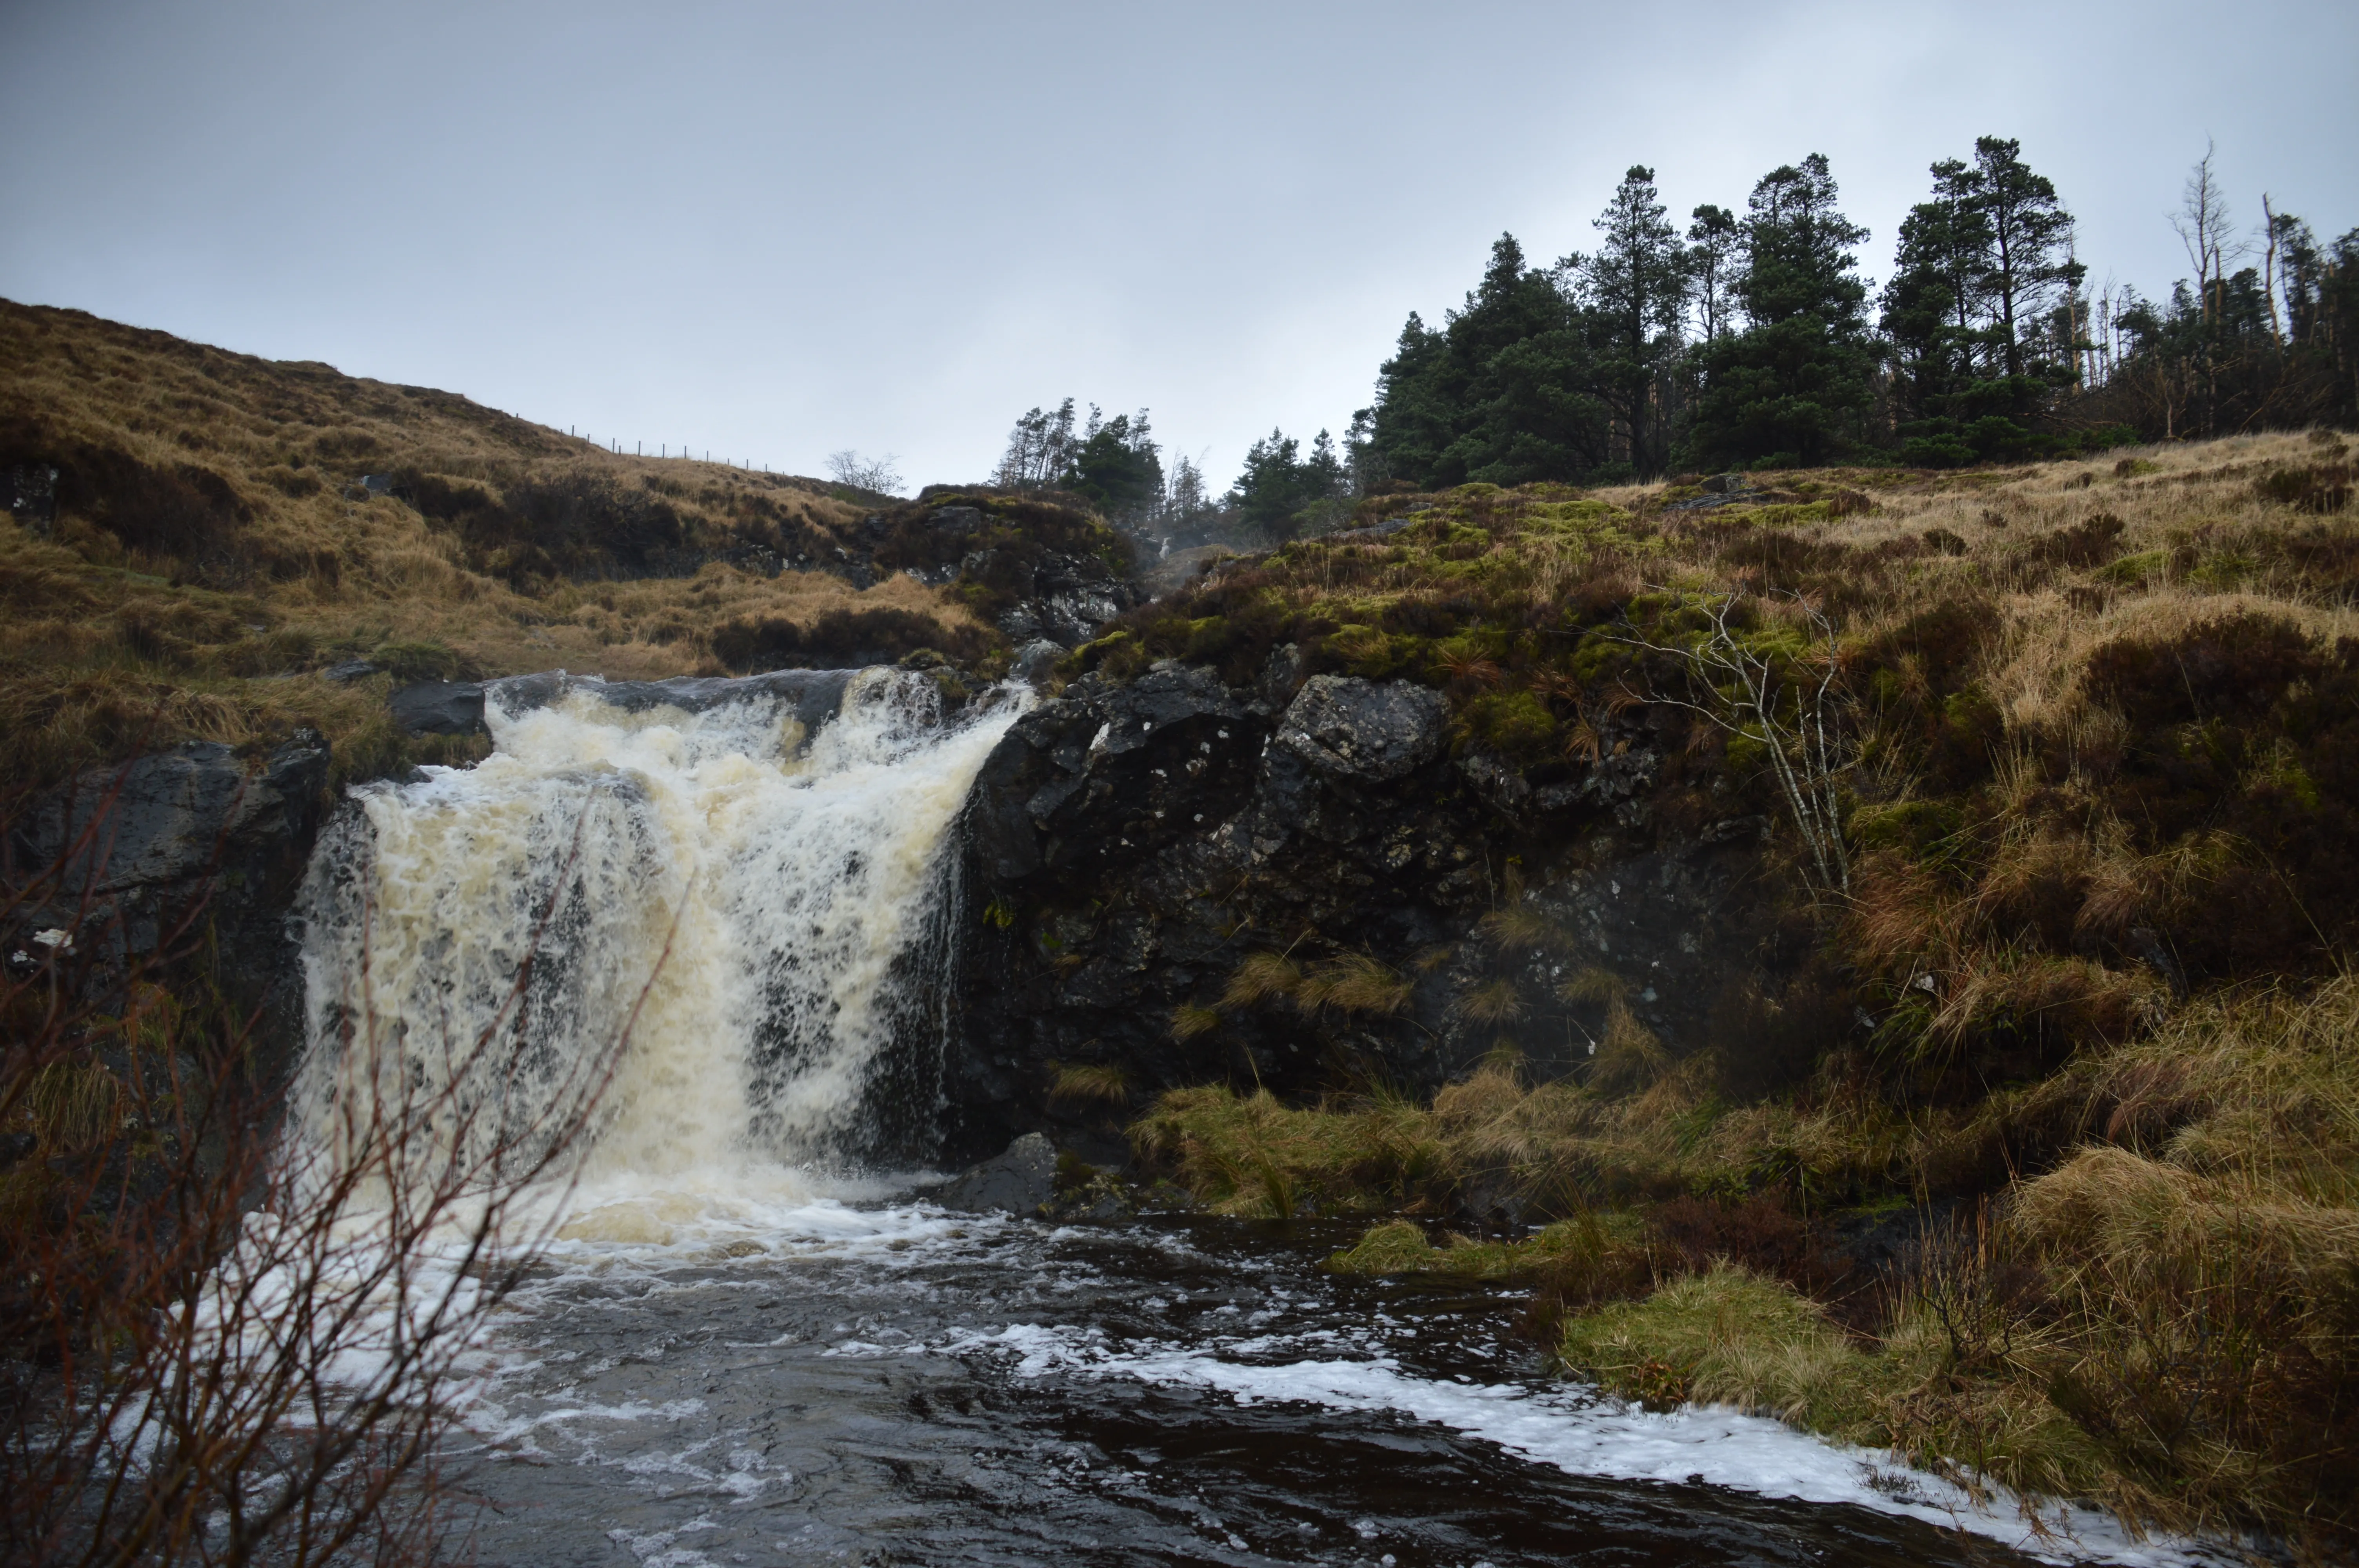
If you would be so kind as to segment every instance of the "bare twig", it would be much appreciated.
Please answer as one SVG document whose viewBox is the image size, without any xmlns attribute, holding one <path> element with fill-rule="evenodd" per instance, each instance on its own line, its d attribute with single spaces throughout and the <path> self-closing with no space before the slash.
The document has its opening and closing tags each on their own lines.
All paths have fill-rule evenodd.
<svg viewBox="0 0 2359 1568">
<path fill-rule="evenodd" d="M 1821 609 L 1799 594 L 1779 595 L 1810 629 L 1808 649 L 1799 656 L 1763 651 L 1746 640 L 1734 623 L 1745 596 L 1735 591 L 1698 597 L 1695 606 L 1706 622 L 1701 633 L 1688 641 L 1670 643 L 1647 635 L 1625 617 L 1619 633 L 1602 633 L 1608 640 L 1677 660 L 1685 678 L 1685 697 L 1653 690 L 1629 694 L 1639 700 L 1681 708 L 1731 734 L 1762 745 L 1810 860 L 1812 886 L 1822 894 L 1848 895 L 1851 874 L 1840 809 L 1840 780 L 1855 760 L 1843 714 L 1850 700 L 1843 687 L 1836 627 Z"/>
<path fill-rule="evenodd" d="M 492 1022 L 469 1041 L 443 1041 L 430 1074 L 415 1071 L 422 1043 L 377 1027 L 363 966 L 327 1096 L 296 1126 L 246 1071 L 254 1025 L 215 995 L 166 993 L 171 954 L 117 979 L 96 973 L 104 920 L 84 903 L 71 940 L 49 947 L 35 973 L 14 968 L 0 988 L 0 1133 L 9 1140 L 0 1218 L 0 1559 L 69 1565 L 427 1561 L 450 1528 L 434 1462 L 489 1319 L 548 1238 L 571 1171 L 639 1010 L 636 1003 L 614 1039 L 549 1079 L 527 1068 L 527 958 Z M 570 855 L 534 933 L 533 951 L 572 878 Z M 35 880 L 52 890 L 70 875 L 61 866 Z M 0 915 L 21 915 L 27 905 L 0 899 Z M 76 849 L 104 843 L 93 823 Z"/>
</svg>

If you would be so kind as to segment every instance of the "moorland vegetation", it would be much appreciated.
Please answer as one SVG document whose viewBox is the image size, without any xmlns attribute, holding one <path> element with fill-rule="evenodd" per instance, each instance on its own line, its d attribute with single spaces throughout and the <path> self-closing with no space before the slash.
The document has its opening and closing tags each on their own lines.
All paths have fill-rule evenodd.
<svg viewBox="0 0 2359 1568">
<path fill-rule="evenodd" d="M 1492 976 L 1456 1004 L 1495 1043 L 1484 1065 L 1424 1103 L 1364 1080 L 1307 1105 L 1223 1084 L 1165 1093 L 1132 1128 L 1140 1152 L 1225 1212 L 1280 1217 L 1305 1209 L 1385 1217 L 1333 1268 L 1530 1277 L 1538 1329 L 1569 1368 L 1653 1404 L 1725 1400 L 2032 1495 L 2093 1497 L 2143 1525 L 2262 1530 L 2330 1555 L 2353 1542 L 2359 1383 L 2359 1076 L 2348 956 L 2359 912 L 2359 530 L 2350 518 L 2351 438 L 2321 430 L 2108 451 L 2101 460 L 1965 470 L 1832 469 L 1596 489 L 1479 484 L 1362 501 L 1345 529 L 1223 563 L 1075 655 L 1116 678 L 1164 657 L 1214 664 L 1241 682 L 1289 643 L 1310 670 L 1429 683 L 1448 695 L 1458 749 L 1507 759 L 1537 785 L 1594 767 L 1606 716 L 1647 710 L 1668 742 L 1653 800 L 1659 831 L 1677 836 L 1748 808 L 1777 822 L 1776 962 L 1721 1002 L 1711 1041 L 1675 1047 L 1640 1022 L 1630 989 L 1527 893 L 1582 864 L 1582 840 L 1532 841 L 1473 937 Z M 1173 1021 L 1193 1034 L 1245 1008 L 1399 1010 L 1403 977 L 1332 975 L 1265 953 L 1245 959 L 1221 1006 Z M 1835 861 L 1812 853 L 1811 801 L 1830 801 Z M 1534 1075 L 1579 1033 L 1570 1077 Z M 1504 1198 L 1527 1234 L 1482 1226 Z M 1749 691 L 1717 650 L 1769 673 Z"/>
<path fill-rule="evenodd" d="M 467 753 L 471 742 L 403 737 L 385 715 L 388 685 L 560 667 L 625 678 L 727 673 L 794 625 L 801 659 L 975 644 L 986 627 L 951 593 L 898 571 L 852 567 L 861 522 L 892 499 L 813 481 L 698 461 L 624 455 L 442 392 L 344 377 L 325 365 L 265 362 L 70 311 L 0 303 L 0 473 L 15 521 L 0 548 L 0 793 L 50 786 L 77 770 L 193 738 L 260 747 L 300 724 L 332 741 L 340 782 Z"/>
</svg>

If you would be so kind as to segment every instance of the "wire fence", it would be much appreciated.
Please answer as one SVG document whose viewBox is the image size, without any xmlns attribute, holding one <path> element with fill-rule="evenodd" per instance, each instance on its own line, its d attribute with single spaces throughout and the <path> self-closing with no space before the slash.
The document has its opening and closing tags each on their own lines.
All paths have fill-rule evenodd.
<svg viewBox="0 0 2359 1568">
<path fill-rule="evenodd" d="M 569 438 L 580 440 L 592 449 L 617 456 L 625 455 L 644 458 L 644 442 L 635 440 L 633 452 L 625 455 L 621 452 L 619 438 L 610 438 L 603 442 L 570 426 L 568 431 Z M 684 445 L 675 448 L 669 443 L 658 442 L 658 460 L 679 460 L 714 463 L 710 448 L 703 449 L 701 457 L 696 456 Z M 766 464 L 725 457 L 718 460 L 719 465 L 747 472 L 777 473 L 783 477 L 796 477 L 784 474 L 783 470 L 772 470 Z"/>
</svg>

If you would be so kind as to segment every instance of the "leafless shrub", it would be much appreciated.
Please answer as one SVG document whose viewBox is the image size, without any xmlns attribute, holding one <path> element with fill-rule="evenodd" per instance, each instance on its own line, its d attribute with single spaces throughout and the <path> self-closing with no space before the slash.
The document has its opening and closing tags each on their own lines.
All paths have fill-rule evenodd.
<svg viewBox="0 0 2359 1568">
<path fill-rule="evenodd" d="M 497 1019 L 473 1039 L 444 1040 L 430 1065 L 377 1026 L 364 970 L 348 1002 L 332 1088 L 299 1124 L 246 1069 L 255 1021 L 180 979 L 177 996 L 157 980 L 179 975 L 198 911 L 168 937 L 162 958 L 115 977 L 88 959 L 117 935 L 87 898 L 59 940 L 13 953 L 0 992 L 0 1128 L 9 1157 L 0 1184 L 0 1558 L 60 1565 L 426 1561 L 455 1526 L 436 1462 L 469 1355 L 543 1241 L 567 1174 L 623 1044 L 523 1094 L 524 1001 L 538 931 Z M 62 879 L 56 867 L 0 900 L 0 929 L 21 927 Z M 105 842 L 102 812 L 67 858 Z"/>
<path fill-rule="evenodd" d="M 851 489 L 886 496 L 897 496 L 905 481 L 897 467 L 897 456 L 889 453 L 876 458 L 864 457 L 856 450 L 848 449 L 831 453 L 827 460 L 830 472 L 842 484 Z"/>
<path fill-rule="evenodd" d="M 1625 619 L 1615 641 L 1676 660 L 1684 678 L 1684 693 L 1651 692 L 1640 699 L 1684 708 L 1731 735 L 1758 745 L 1768 762 L 1810 860 L 1811 881 L 1821 893 L 1849 893 L 1852 873 L 1839 803 L 1839 783 L 1856 759 L 1843 719 L 1848 704 L 1835 625 L 1822 610 L 1799 594 L 1701 595 L 1696 606 L 1704 624 L 1699 633 L 1678 642 L 1665 641 L 1640 631 Z M 1771 631 L 1748 630 L 1739 620 L 1749 600 L 1783 613 L 1762 618 Z M 1780 619 L 1803 634 L 1795 638 Z"/>
</svg>

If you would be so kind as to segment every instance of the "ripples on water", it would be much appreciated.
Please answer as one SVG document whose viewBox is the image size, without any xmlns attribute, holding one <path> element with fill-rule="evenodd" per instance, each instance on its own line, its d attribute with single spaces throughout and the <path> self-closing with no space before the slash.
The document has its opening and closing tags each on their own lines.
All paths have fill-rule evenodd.
<svg viewBox="0 0 2359 1568">
<path fill-rule="evenodd" d="M 504 1331 L 456 1468 L 481 1508 L 477 1555 L 489 1563 L 1310 1563 L 1896 1564 L 2020 1563 L 2025 1527 L 2010 1509 L 1940 1529 L 1959 1498 L 1929 1477 L 1884 1468 L 1762 1420 L 1717 1411 L 1654 1416 L 1562 1388 L 1511 1331 L 1522 1302 L 1505 1289 L 1327 1276 L 1314 1266 L 1348 1231 L 1169 1216 L 1119 1227 L 1058 1227 L 943 1214 L 921 1206 L 814 1204 L 719 1227 L 668 1248 L 561 1243 Z M 2103 1520 L 2078 1516 L 2071 1540 L 2028 1542 L 2041 1560 L 2201 1562 L 2184 1549 L 2134 1546 Z"/>
</svg>

